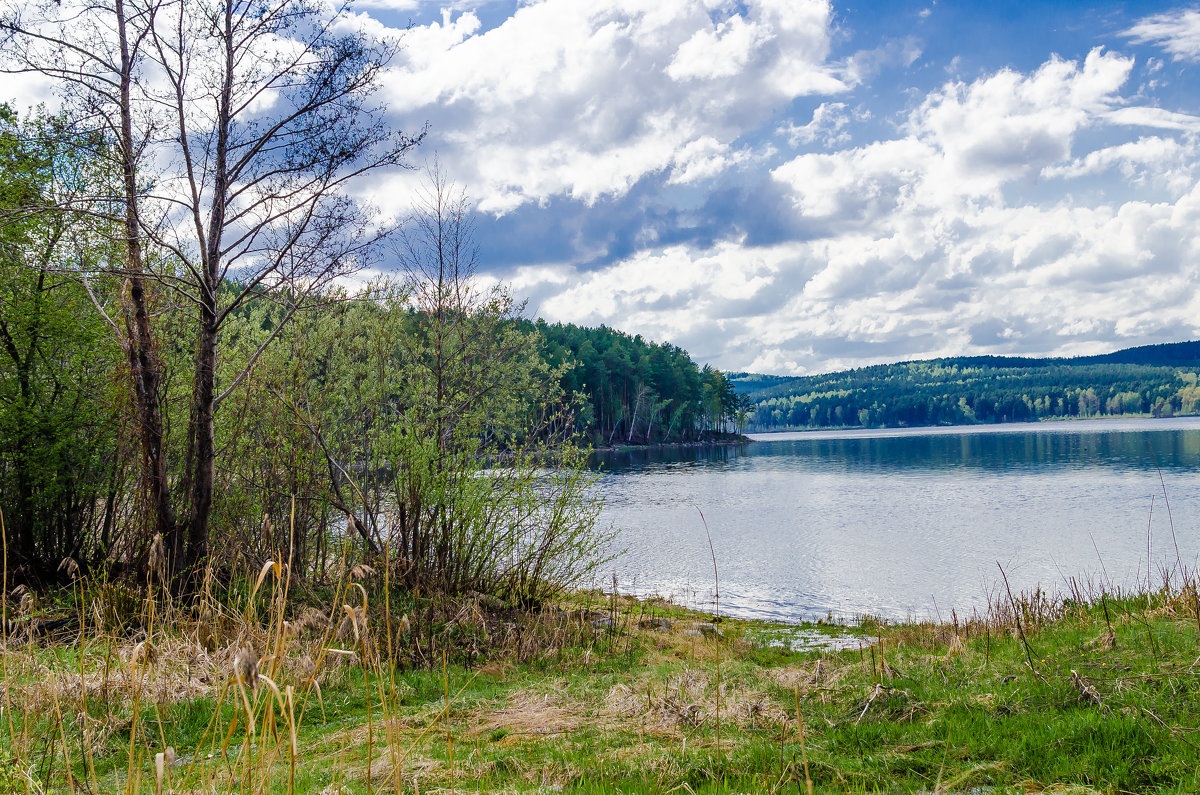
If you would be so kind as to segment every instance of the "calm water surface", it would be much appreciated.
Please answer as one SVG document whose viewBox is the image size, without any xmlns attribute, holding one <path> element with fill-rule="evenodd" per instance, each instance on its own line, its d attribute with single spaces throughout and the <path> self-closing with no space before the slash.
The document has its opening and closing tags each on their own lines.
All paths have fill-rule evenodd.
<svg viewBox="0 0 1200 795">
<path fill-rule="evenodd" d="M 654 450 L 609 454 L 599 461 L 606 504 L 603 518 L 618 530 L 617 547 L 625 550 L 610 566 L 622 591 L 667 596 L 699 608 L 713 606 L 713 564 L 701 512 L 711 533 L 719 575 L 721 612 L 733 615 L 795 621 L 825 616 L 944 617 L 983 608 L 996 591 L 1002 565 L 1014 590 L 1044 589 L 1065 592 L 1067 579 L 1131 587 L 1151 570 L 1151 582 L 1160 582 L 1162 567 L 1197 565 L 1200 539 L 1200 418 L 1015 424 L 982 427 L 760 434 L 744 448 Z"/>
</svg>

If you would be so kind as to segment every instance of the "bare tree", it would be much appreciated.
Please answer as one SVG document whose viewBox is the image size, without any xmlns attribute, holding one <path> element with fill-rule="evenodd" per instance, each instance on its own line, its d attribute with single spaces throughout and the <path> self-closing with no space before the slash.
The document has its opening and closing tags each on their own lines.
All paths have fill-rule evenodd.
<svg viewBox="0 0 1200 795">
<path fill-rule="evenodd" d="M 370 173 L 400 165 L 422 136 L 391 131 L 373 97 L 396 42 L 376 40 L 354 25 L 345 7 L 335 9 L 305 0 L 147 0 L 140 6 L 121 0 L 100 0 L 80 6 L 11 4 L 0 18 L 3 48 L 11 71 L 36 71 L 54 78 L 79 125 L 103 128 L 109 147 L 99 154 L 117 159 L 122 177 L 117 195 L 97 197 L 85 210 L 118 214 L 123 222 L 125 261 L 116 266 L 129 285 L 121 323 L 113 322 L 129 355 L 137 404 L 147 493 L 177 581 L 206 561 L 216 453 L 212 420 L 222 401 L 237 387 L 275 335 L 270 335 L 225 384 L 217 381 L 218 342 L 224 322 L 249 300 L 276 300 L 286 306 L 275 333 L 332 280 L 373 263 L 379 240 L 389 232 L 348 189 Z M 179 304 L 194 322 L 194 360 L 186 450 L 179 477 L 168 482 L 163 440 L 161 372 L 146 291 L 151 285 Z M 147 263 L 147 247 L 157 255 Z"/>
<path fill-rule="evenodd" d="M 605 533 L 596 529 L 598 506 L 582 456 L 570 441 L 572 403 L 561 387 L 562 369 L 549 367 L 541 357 L 539 332 L 521 324 L 524 303 L 514 301 L 505 287 L 479 277 L 471 203 L 434 163 L 398 239 L 397 258 L 405 269 L 411 329 L 402 339 L 403 389 L 390 466 L 396 511 L 387 540 L 391 551 L 403 562 L 394 579 L 415 590 L 459 593 L 475 590 L 533 603 L 583 578 L 601 562 Z"/>
</svg>

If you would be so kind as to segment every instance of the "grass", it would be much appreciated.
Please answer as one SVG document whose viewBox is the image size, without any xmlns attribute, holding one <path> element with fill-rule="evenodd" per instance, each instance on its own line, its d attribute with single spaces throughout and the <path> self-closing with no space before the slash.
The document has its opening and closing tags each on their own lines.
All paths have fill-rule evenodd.
<svg viewBox="0 0 1200 795">
<path fill-rule="evenodd" d="M 20 630 L 4 645 L 0 730 L 0 792 L 61 793 L 680 792 L 807 792 L 848 791 L 978 792 L 1200 792 L 1200 647 L 1193 592 L 1165 586 L 1153 593 L 1066 600 L 1036 594 L 1008 601 L 971 622 L 890 623 L 867 619 L 850 626 L 786 626 L 722 619 L 722 637 L 698 629 L 713 618 L 661 602 L 589 593 L 534 614 L 492 609 L 470 599 L 442 604 L 422 636 L 418 617 L 402 615 L 373 572 L 331 589 L 323 606 L 295 604 L 280 567 L 265 568 L 258 585 L 224 604 L 211 598 L 192 610 L 121 595 L 118 606 L 101 603 L 111 587 L 82 584 L 18 618 L 18 625 L 75 612 L 85 620 L 54 635 L 25 641 Z M 829 637 L 834 647 L 810 648 L 791 640 Z"/>
</svg>

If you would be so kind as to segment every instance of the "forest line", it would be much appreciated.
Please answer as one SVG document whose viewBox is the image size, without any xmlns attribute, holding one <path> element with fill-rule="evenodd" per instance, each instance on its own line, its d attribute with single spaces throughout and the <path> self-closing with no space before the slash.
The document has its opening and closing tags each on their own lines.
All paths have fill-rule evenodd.
<svg viewBox="0 0 1200 795">
<path fill-rule="evenodd" d="M 757 431 L 837 427 L 902 427 L 1034 421 L 1048 419 L 1129 416 L 1165 417 L 1200 414 L 1200 342 L 1182 342 L 1130 348 L 1099 356 L 1047 359 L 1012 357 L 958 357 L 878 365 L 816 376 L 784 377 L 731 372 L 730 379 L 741 396 L 753 405 L 746 418 L 746 429 Z"/>
</svg>

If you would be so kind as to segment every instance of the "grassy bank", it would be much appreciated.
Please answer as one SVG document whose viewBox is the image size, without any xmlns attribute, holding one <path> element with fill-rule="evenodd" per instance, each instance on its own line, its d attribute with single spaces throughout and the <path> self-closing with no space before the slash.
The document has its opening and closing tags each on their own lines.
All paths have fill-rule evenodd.
<svg viewBox="0 0 1200 795">
<path fill-rule="evenodd" d="M 510 611 L 470 599 L 407 615 L 365 579 L 331 593 L 325 609 L 295 607 L 269 574 L 258 593 L 188 611 L 129 598 L 122 618 L 114 594 L 80 587 L 55 603 L 27 604 L 3 652 L 3 728 L 0 732 L 0 792 L 74 792 L 791 792 L 822 791 L 1019 792 L 1194 792 L 1200 789 L 1200 648 L 1194 595 L 1174 590 L 1084 602 L 1029 596 L 968 622 L 795 627 L 713 619 L 661 602 L 592 594 L 535 614 Z M 30 631 L 37 620 L 78 613 L 47 636 Z"/>
</svg>

